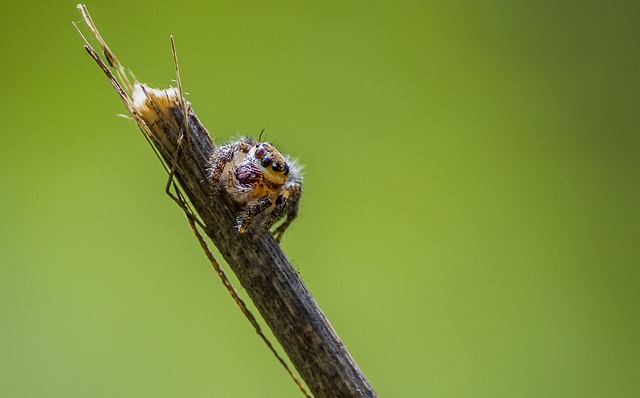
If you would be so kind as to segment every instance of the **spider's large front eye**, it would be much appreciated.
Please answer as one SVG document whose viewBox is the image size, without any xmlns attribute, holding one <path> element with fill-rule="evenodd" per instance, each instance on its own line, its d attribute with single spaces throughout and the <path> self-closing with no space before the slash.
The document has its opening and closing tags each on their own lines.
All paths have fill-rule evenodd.
<svg viewBox="0 0 640 398">
<path fill-rule="evenodd" d="M 277 172 L 283 173 L 286 175 L 288 174 L 289 170 L 288 171 L 288 166 L 286 162 L 282 162 L 284 163 L 273 163 L 272 165 L 272 169 Z"/>
<path fill-rule="evenodd" d="M 270 166 L 271 164 L 271 160 L 267 158 L 264 158 L 261 163 L 262 166 L 266 168 Z"/>
<path fill-rule="evenodd" d="M 261 159 L 263 158 L 264 154 L 264 150 L 261 148 L 257 148 L 255 152 L 255 154 L 256 158 Z"/>
</svg>

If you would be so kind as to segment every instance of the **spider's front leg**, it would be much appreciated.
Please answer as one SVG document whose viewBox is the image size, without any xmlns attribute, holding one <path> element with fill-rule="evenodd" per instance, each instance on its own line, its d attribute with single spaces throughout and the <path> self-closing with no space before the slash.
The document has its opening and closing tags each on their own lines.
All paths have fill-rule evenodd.
<svg viewBox="0 0 640 398">
<path fill-rule="evenodd" d="M 237 221 L 238 229 L 240 233 L 245 233 L 247 229 L 252 223 L 256 217 L 258 215 L 270 207 L 271 207 L 272 203 L 268 196 L 266 196 L 248 204 L 245 211 L 244 211 L 238 216 Z"/>
<path fill-rule="evenodd" d="M 279 243 L 285 231 L 297 216 L 299 207 L 299 203 L 301 195 L 301 185 L 299 181 L 293 181 L 285 186 L 282 193 L 276 201 L 276 209 L 280 208 L 275 218 L 273 212 L 268 221 L 272 221 L 269 227 L 285 214 L 286 214 L 285 220 L 278 226 L 274 232 L 274 236 L 277 242 Z M 278 200 L 280 200 L 281 204 L 278 204 Z"/>
</svg>

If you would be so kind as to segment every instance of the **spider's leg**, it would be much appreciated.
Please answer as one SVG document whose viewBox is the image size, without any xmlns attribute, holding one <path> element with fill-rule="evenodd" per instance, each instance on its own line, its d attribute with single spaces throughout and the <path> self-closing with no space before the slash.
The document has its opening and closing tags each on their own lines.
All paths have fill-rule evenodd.
<svg viewBox="0 0 640 398">
<path fill-rule="evenodd" d="M 266 232 L 281 218 L 286 210 L 288 203 L 288 194 L 284 193 L 278 196 L 275 201 L 275 206 L 262 226 L 259 235 L 261 235 Z"/>
<path fill-rule="evenodd" d="M 272 205 L 272 203 L 268 196 L 263 196 L 265 197 L 260 198 L 255 201 L 251 202 L 247 205 L 246 210 L 239 215 L 237 220 L 238 224 L 238 229 L 240 233 L 245 233 L 247 229 L 252 223 L 257 215 L 264 211 Z"/>
<path fill-rule="evenodd" d="M 212 156 L 211 155 L 210 166 L 211 174 L 209 179 L 212 187 L 219 189 L 220 187 L 218 183 L 219 182 L 225 167 L 228 163 L 232 161 L 236 151 L 235 144 L 229 144 L 222 146 L 216 148 Z"/>
<path fill-rule="evenodd" d="M 284 202 L 285 206 L 286 216 L 285 220 L 278 226 L 274 232 L 275 238 L 279 243 L 285 231 L 291 223 L 297 216 L 299 207 L 299 202 L 301 194 L 301 185 L 297 182 L 286 187 L 284 196 L 285 196 Z"/>
</svg>

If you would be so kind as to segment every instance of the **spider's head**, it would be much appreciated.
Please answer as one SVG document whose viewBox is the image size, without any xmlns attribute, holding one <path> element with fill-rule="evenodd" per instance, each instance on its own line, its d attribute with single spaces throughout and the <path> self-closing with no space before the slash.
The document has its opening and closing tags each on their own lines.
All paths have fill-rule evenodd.
<svg viewBox="0 0 640 398">
<path fill-rule="evenodd" d="M 249 156 L 253 157 L 253 161 L 261 170 L 264 177 L 272 183 L 277 185 L 281 185 L 285 183 L 289 174 L 289 166 L 284 156 L 271 144 L 267 142 L 263 142 L 261 143 L 257 143 L 250 151 Z"/>
</svg>

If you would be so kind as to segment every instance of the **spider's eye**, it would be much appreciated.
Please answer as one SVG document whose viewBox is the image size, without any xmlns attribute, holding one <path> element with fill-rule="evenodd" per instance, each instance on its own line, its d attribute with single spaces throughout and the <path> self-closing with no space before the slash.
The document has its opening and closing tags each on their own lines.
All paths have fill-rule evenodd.
<svg viewBox="0 0 640 398">
<path fill-rule="evenodd" d="M 270 166 L 271 164 L 271 160 L 267 158 L 263 158 L 265 159 L 262 159 L 261 165 L 266 168 Z"/>
<path fill-rule="evenodd" d="M 261 159 L 263 158 L 264 154 L 264 150 L 262 148 L 258 148 L 257 150 L 256 148 L 255 154 L 256 158 Z"/>
<path fill-rule="evenodd" d="M 284 163 L 284 168 L 283 166 L 284 171 L 284 174 L 287 175 L 289 174 L 289 167 L 287 163 Z"/>
</svg>

